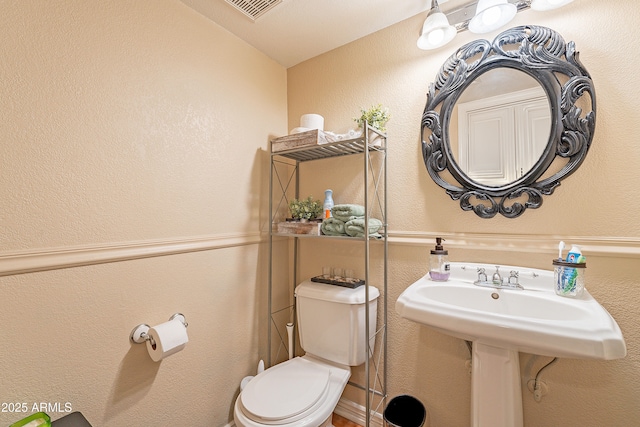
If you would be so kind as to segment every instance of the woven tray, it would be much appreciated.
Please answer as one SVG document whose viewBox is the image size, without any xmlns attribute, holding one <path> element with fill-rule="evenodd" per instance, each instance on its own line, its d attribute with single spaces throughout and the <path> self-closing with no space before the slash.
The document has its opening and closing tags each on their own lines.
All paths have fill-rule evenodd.
<svg viewBox="0 0 640 427">
<path fill-rule="evenodd" d="M 347 279 L 345 278 L 337 280 L 332 279 L 328 279 L 321 276 L 317 276 L 310 279 L 313 282 L 321 283 L 339 286 L 350 288 L 354 289 L 365 284 L 365 281 L 361 279 Z"/>
</svg>

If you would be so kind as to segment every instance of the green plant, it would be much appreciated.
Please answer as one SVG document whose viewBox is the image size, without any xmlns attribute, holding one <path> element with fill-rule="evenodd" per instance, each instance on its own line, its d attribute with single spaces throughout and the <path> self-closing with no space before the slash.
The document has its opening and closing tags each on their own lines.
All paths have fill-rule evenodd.
<svg viewBox="0 0 640 427">
<path fill-rule="evenodd" d="M 323 207 L 322 203 L 318 200 L 313 200 L 312 196 L 310 196 L 306 199 L 301 200 L 295 199 L 291 200 L 289 204 L 289 209 L 291 213 L 293 218 L 300 219 L 315 219 L 322 213 Z"/>
<path fill-rule="evenodd" d="M 382 104 L 378 104 L 369 108 L 368 110 L 361 108 L 361 116 L 353 119 L 360 126 L 358 127 L 363 127 L 365 122 L 369 124 L 372 127 L 381 131 L 382 132 L 386 132 L 386 124 L 389 120 L 390 116 L 388 108 L 382 106 Z"/>
</svg>

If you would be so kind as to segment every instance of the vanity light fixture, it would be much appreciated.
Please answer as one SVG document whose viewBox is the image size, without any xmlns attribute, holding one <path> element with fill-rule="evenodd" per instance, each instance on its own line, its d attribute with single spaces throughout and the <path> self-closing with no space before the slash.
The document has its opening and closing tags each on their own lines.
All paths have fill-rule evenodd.
<svg viewBox="0 0 640 427">
<path fill-rule="evenodd" d="M 501 27 L 511 21 L 515 16 L 517 12 L 517 8 L 514 4 L 510 3 L 506 0 L 479 0 L 474 17 L 469 21 L 468 28 L 470 32 L 478 34 L 488 33 Z"/>
<path fill-rule="evenodd" d="M 448 19 L 445 14 L 441 12 L 437 0 L 433 0 L 431 9 L 423 25 L 421 33 L 416 45 L 421 49 L 426 50 L 435 49 L 449 43 L 455 36 L 457 32 L 456 28 L 449 24 Z"/>
<path fill-rule="evenodd" d="M 432 0 L 432 6 L 424 23 L 417 44 L 420 49 L 427 50 L 439 48 L 452 40 L 457 32 L 468 30 L 474 33 L 484 33 L 493 31 L 505 25 L 515 17 L 516 13 L 530 8 L 539 11 L 545 11 L 558 8 L 572 2 L 574 0 L 477 0 L 445 13 L 440 10 L 437 0 Z"/>
</svg>

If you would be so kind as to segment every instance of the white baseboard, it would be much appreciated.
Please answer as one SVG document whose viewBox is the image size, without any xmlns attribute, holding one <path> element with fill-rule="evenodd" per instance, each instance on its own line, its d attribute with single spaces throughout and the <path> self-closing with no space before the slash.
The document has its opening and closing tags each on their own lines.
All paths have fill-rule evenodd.
<svg viewBox="0 0 640 427">
<path fill-rule="evenodd" d="M 365 407 L 347 399 L 341 398 L 334 411 L 336 414 L 364 427 L 366 420 L 366 411 Z M 373 427 L 382 427 L 383 423 L 382 414 L 378 413 L 375 413 L 370 424 Z"/>
</svg>

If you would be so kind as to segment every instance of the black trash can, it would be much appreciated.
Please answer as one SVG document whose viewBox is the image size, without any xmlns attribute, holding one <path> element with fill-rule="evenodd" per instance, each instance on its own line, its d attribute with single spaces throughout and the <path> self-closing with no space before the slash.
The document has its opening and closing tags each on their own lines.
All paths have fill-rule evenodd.
<svg viewBox="0 0 640 427">
<path fill-rule="evenodd" d="M 392 398 L 384 411 L 384 419 L 389 427 L 421 427 L 424 425 L 426 418 L 426 411 L 424 405 L 417 399 L 408 395 L 402 395 Z"/>
</svg>

